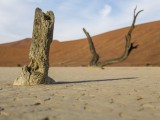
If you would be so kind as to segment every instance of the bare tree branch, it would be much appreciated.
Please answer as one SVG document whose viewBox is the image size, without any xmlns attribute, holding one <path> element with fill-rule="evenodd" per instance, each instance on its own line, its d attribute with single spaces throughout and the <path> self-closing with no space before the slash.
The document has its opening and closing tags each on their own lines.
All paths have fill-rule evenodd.
<svg viewBox="0 0 160 120">
<path fill-rule="evenodd" d="M 138 47 L 138 45 L 134 45 L 134 42 L 131 42 L 132 35 L 133 29 L 134 31 L 136 19 L 140 12 L 144 11 L 142 10 L 141 10 L 136 13 L 137 6 L 134 10 L 134 15 L 132 24 L 129 30 L 127 35 L 125 37 L 126 41 L 125 50 L 121 57 L 109 60 L 103 62 L 99 62 L 98 61 L 97 66 L 103 66 L 116 63 L 123 61 L 128 57 L 132 50 Z"/>
<path fill-rule="evenodd" d="M 96 51 L 92 38 L 91 38 L 89 33 L 84 29 L 86 28 L 83 28 L 83 30 L 84 32 L 87 37 L 89 45 L 90 51 L 92 55 L 92 58 L 90 62 L 90 66 L 96 66 L 97 63 L 99 59 L 99 56 Z"/>
<path fill-rule="evenodd" d="M 98 55 L 94 46 L 94 44 L 92 40 L 92 39 L 87 31 L 83 28 L 83 30 L 87 37 L 91 53 L 92 53 L 92 57 L 93 56 L 91 61 L 90 62 L 90 66 L 102 66 L 100 67 L 107 65 L 117 63 L 125 60 L 130 54 L 132 50 L 137 48 L 138 46 L 139 45 L 134 45 L 134 42 L 131 42 L 132 37 L 132 33 L 135 27 L 135 24 L 137 17 L 143 10 L 141 10 L 136 13 L 137 6 L 134 10 L 134 14 L 132 24 L 126 36 L 125 37 L 126 42 L 125 49 L 124 53 L 119 57 L 114 59 L 108 60 L 102 62 L 98 62 L 99 58 L 99 55 Z"/>
</svg>

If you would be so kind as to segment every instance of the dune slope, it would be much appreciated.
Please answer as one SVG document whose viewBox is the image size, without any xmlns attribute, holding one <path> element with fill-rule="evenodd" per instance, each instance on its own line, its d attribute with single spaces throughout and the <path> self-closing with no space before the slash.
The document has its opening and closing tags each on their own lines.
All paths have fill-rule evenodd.
<svg viewBox="0 0 160 120">
<path fill-rule="evenodd" d="M 155 66 L 160 66 L 160 21 L 154 21 L 156 22 L 147 23 L 139 25 L 137 25 L 135 30 L 133 33 L 132 37 L 133 37 L 132 41 L 138 44 L 138 48 L 134 50 L 133 51 L 129 57 L 124 61 L 123 62 L 112 65 L 113 66 L 150 66 L 148 65 Z M 87 39 L 78 39 L 80 40 L 75 40 L 64 42 L 60 42 L 56 40 L 53 41 L 51 45 L 50 56 L 50 65 L 53 66 L 86 66 L 88 65 L 91 58 L 92 57 L 89 50 L 88 43 Z M 102 61 L 118 57 L 123 53 L 125 44 L 125 36 L 127 33 L 129 28 L 128 27 L 120 29 L 93 36 L 93 40 L 95 44 L 96 49 L 100 56 L 100 61 Z M 26 38 L 26 39 L 19 41 L 10 43 L 2 44 L 0 46 L 0 55 L 1 57 L 0 62 L 0 66 L 20 66 L 28 63 L 29 62 L 28 55 L 29 51 L 29 47 L 31 43 L 31 39 L 30 38 Z"/>
</svg>

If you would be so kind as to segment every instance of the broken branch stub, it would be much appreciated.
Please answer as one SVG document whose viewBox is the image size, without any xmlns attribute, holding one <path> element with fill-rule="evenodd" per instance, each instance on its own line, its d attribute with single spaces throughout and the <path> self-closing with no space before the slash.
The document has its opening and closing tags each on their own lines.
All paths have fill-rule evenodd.
<svg viewBox="0 0 160 120">
<path fill-rule="evenodd" d="M 22 67 L 22 70 L 20 76 L 14 81 L 14 85 L 34 85 L 48 83 L 53 81 L 52 79 L 48 77 L 49 61 L 49 53 L 50 45 L 52 41 L 53 37 L 54 19 L 54 15 L 52 11 L 48 11 L 47 13 L 43 13 L 41 9 L 40 8 L 36 8 L 35 13 L 34 23 L 33 27 L 32 42 L 30 48 L 29 56 L 30 62 L 29 64 Z"/>
</svg>

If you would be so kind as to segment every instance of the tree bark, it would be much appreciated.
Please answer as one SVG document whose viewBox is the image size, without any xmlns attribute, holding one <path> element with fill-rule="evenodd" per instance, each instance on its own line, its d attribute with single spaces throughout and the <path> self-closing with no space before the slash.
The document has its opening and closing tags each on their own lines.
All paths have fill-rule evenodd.
<svg viewBox="0 0 160 120">
<path fill-rule="evenodd" d="M 35 13 L 34 23 L 33 28 L 32 41 L 29 54 L 30 63 L 29 64 L 22 67 L 22 70 L 20 76 L 14 81 L 14 85 L 33 85 L 42 84 L 46 83 L 53 82 L 51 78 L 48 77 L 49 61 L 49 53 L 50 45 L 52 41 L 53 37 L 54 19 L 54 15 L 52 11 L 48 11 L 47 13 L 43 13 L 41 9 L 40 8 L 36 8 Z"/>
<path fill-rule="evenodd" d="M 99 57 L 99 56 L 96 51 L 92 38 L 91 38 L 89 33 L 84 29 L 86 28 L 83 28 L 83 30 L 84 32 L 87 37 L 89 45 L 90 51 L 92 55 L 92 58 L 89 65 L 92 66 L 96 66 L 97 61 L 98 63 Z"/>
</svg>

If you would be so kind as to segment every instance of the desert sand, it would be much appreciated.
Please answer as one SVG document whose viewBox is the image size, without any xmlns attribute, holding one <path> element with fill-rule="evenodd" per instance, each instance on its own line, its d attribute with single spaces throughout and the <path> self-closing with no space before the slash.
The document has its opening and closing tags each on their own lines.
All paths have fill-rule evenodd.
<svg viewBox="0 0 160 120">
<path fill-rule="evenodd" d="M 0 120 L 160 120 L 160 67 L 105 67 L 105 69 L 96 68 L 92 67 L 56 67 L 50 68 L 49 72 L 49 76 L 53 78 L 56 81 L 55 84 L 49 85 L 25 86 L 13 86 L 13 81 L 17 78 L 20 73 L 21 68 L 11 67 L 1 67 L 0 70 Z"/>
<path fill-rule="evenodd" d="M 132 42 L 136 42 L 134 43 L 138 45 L 138 48 L 133 50 L 130 55 L 125 61 L 115 64 L 111 65 L 114 66 L 160 66 L 160 21 L 154 21 L 156 22 L 152 22 L 138 25 L 137 24 L 132 36 L 133 37 Z M 84 39 L 75 40 L 63 42 L 60 42 L 56 40 L 53 40 L 53 41 L 50 48 L 50 65 L 53 66 L 87 66 L 89 63 L 92 57 L 90 51 L 89 52 L 88 42 L 85 35 L 82 30 L 82 33 L 78 33 L 84 35 Z M 94 36 L 90 33 L 91 36 L 93 36 L 93 40 L 98 53 L 100 56 L 100 61 L 102 61 L 115 58 L 121 56 L 124 50 L 125 42 L 125 35 L 127 34 L 129 27 L 125 27 L 127 28 L 124 28 L 108 32 Z M 10 43 L 2 44 L 0 44 L 0 66 L 9 66 L 7 67 L 14 66 L 21 66 L 29 63 L 28 55 L 30 46 L 31 40 L 30 38 L 19 41 Z M 54 34 L 53 37 L 54 39 Z"/>
</svg>

